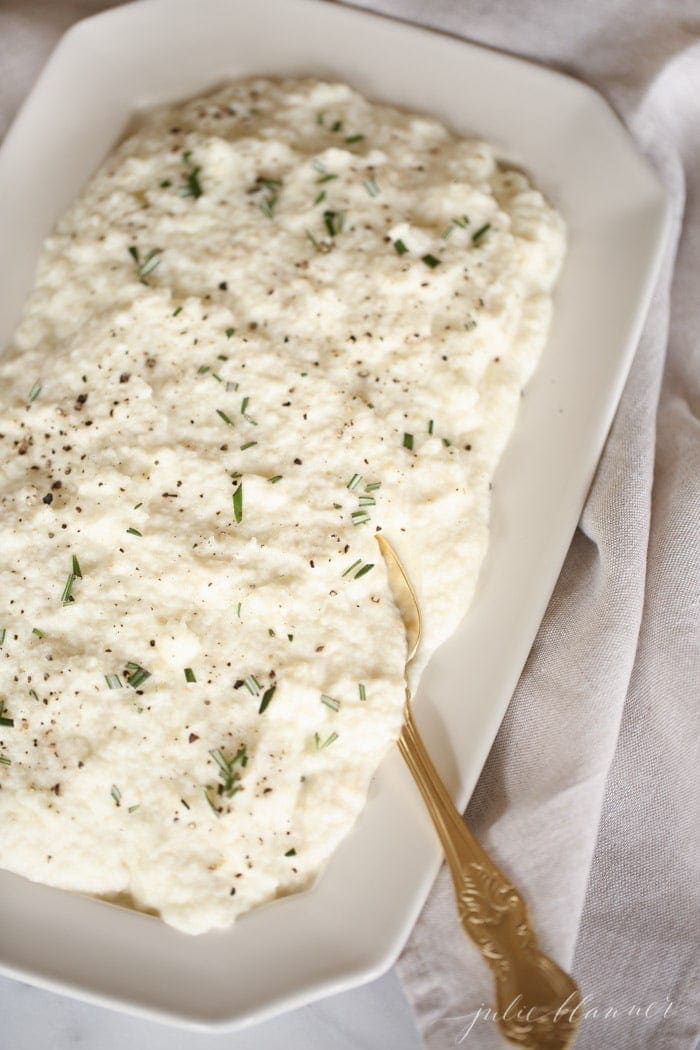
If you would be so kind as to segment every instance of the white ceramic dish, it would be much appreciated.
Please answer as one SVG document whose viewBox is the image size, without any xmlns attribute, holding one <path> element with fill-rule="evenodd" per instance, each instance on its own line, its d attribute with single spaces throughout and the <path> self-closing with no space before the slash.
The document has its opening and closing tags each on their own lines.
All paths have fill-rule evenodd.
<svg viewBox="0 0 700 1050">
<path fill-rule="evenodd" d="M 8 340 L 31 285 L 33 268 L 43 238 L 139 109 L 195 95 L 229 79 L 251 74 L 308 74 L 343 79 L 371 97 L 436 115 L 461 133 L 485 137 L 507 158 L 523 165 L 560 209 L 568 224 L 571 247 L 557 294 L 554 325 L 541 367 L 527 390 L 515 433 L 500 466 L 494 490 L 491 544 L 472 609 L 457 635 L 436 654 L 423 679 L 416 711 L 440 770 L 459 804 L 465 803 L 490 748 L 556 580 L 627 374 L 657 269 L 667 210 L 657 182 L 607 105 L 589 88 L 557 73 L 458 40 L 315 0 L 148 0 L 101 14 L 76 25 L 58 46 L 0 151 L 0 247 L 4 261 L 0 295 L 0 346 Z M 0 967 L 5 973 L 82 998 L 177 1023 L 224 1027 L 249 1022 L 376 977 L 392 964 L 411 930 L 439 864 L 438 844 L 408 774 L 395 751 L 383 762 L 360 820 L 312 892 L 270 904 L 245 917 L 229 931 L 190 939 L 152 918 L 0 873 Z"/>
</svg>

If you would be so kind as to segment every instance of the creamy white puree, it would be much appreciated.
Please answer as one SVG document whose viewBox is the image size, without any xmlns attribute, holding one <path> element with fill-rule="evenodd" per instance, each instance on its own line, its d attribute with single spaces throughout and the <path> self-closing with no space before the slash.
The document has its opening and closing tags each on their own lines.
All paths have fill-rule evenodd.
<svg viewBox="0 0 700 1050">
<path fill-rule="evenodd" d="M 240 912 L 308 885 L 363 807 L 370 778 L 401 725 L 406 641 L 373 536 L 379 527 L 394 542 L 415 584 L 426 621 L 419 666 L 456 626 L 470 601 L 487 540 L 490 482 L 547 333 L 564 240 L 562 220 L 520 173 L 499 169 L 488 145 L 456 138 L 436 121 L 371 103 L 344 85 L 258 78 L 154 115 L 111 155 L 46 243 L 24 318 L 0 367 L 3 407 L 0 417 L 0 694 L 5 702 L 0 737 L 0 866 L 65 889 L 130 900 L 191 934 L 229 924 Z M 221 770 L 245 746 L 246 762 Z"/>
</svg>

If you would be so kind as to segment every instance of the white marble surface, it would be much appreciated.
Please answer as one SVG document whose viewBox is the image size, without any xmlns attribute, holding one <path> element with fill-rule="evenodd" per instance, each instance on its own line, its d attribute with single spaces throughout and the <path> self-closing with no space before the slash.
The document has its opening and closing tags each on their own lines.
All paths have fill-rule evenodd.
<svg viewBox="0 0 700 1050">
<path fill-rule="evenodd" d="M 218 1050 L 389 1050 L 420 1050 L 422 1044 L 397 977 L 392 973 L 365 987 L 325 1000 L 239 1032 L 212 1035 L 171 1028 L 79 1002 L 0 977 L 0 1050 L 71 1050 L 82 1047 L 92 1050 Z M 76 20 L 114 4 L 112 0 L 0 0 L 0 139 L 4 133 L 59 36 Z"/>
<path fill-rule="evenodd" d="M 57 995 L 0 977 L 0 1050 L 127 1050 L 267 1050 L 421 1050 L 422 1045 L 398 980 L 393 972 L 362 988 L 335 996 L 238 1032 L 215 1034 L 193 1032 L 149 1022 Z"/>
</svg>

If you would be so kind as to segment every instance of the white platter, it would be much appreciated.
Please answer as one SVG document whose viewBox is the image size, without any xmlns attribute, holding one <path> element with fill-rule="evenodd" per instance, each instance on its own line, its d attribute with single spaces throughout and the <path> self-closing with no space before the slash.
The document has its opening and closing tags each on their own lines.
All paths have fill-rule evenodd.
<svg viewBox="0 0 700 1050">
<path fill-rule="evenodd" d="M 505 157 L 522 165 L 562 212 L 569 228 L 570 251 L 557 293 L 554 326 L 541 367 L 527 390 L 517 427 L 497 474 L 493 497 L 491 545 L 471 610 L 456 636 L 436 654 L 424 676 L 415 708 L 429 746 L 458 804 L 465 804 L 496 734 L 555 583 L 628 371 L 659 261 L 666 220 L 666 202 L 651 172 L 604 101 L 583 84 L 549 70 L 445 36 L 315 0 L 148 0 L 102 13 L 75 26 L 60 42 L 0 151 L 0 346 L 9 339 L 28 291 L 42 240 L 138 110 L 205 91 L 231 78 L 252 74 L 309 74 L 345 80 L 372 98 L 436 115 L 461 133 L 488 138 Z M 260 908 L 228 931 L 191 939 L 149 917 L 0 873 L 0 970 L 55 990 L 159 1019 L 214 1028 L 250 1022 L 376 977 L 391 965 L 408 937 L 440 862 L 438 845 L 417 794 L 395 750 L 384 762 L 374 782 L 367 807 L 313 891 Z"/>
</svg>

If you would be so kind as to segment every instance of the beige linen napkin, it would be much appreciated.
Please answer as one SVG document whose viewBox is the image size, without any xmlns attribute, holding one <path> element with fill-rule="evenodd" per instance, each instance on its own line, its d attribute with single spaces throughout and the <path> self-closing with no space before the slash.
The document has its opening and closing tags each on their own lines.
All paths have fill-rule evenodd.
<svg viewBox="0 0 700 1050">
<path fill-rule="evenodd" d="M 700 4 L 593 0 L 580 4 L 531 0 L 434 0 L 366 0 L 359 5 L 434 27 L 553 65 L 588 81 L 609 99 L 657 170 L 672 202 L 672 229 L 659 282 L 622 401 L 562 573 L 514 697 L 466 815 L 473 829 L 526 895 L 544 947 L 575 973 L 586 1000 L 577 1050 L 678 1050 L 691 1047 L 698 1033 L 699 861 L 698 838 L 698 615 L 700 468 L 697 413 L 700 387 Z M 457 924 L 450 878 L 443 868 L 398 967 L 427 1045 L 434 1050 L 463 1045 L 486 1050 L 507 1045 L 485 1012 L 493 998 L 490 976 Z"/>
</svg>

